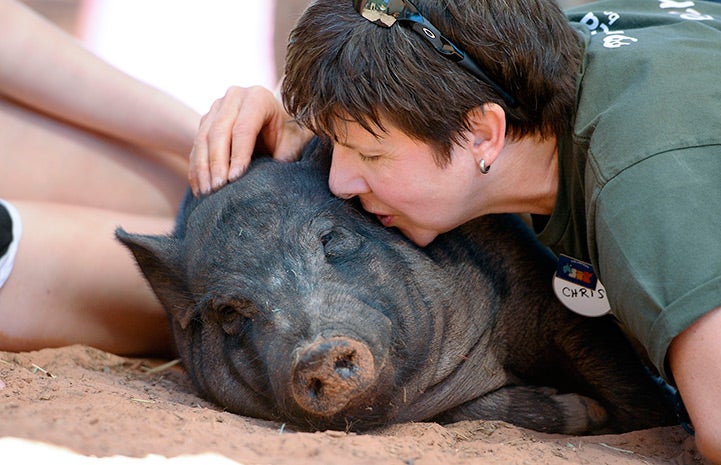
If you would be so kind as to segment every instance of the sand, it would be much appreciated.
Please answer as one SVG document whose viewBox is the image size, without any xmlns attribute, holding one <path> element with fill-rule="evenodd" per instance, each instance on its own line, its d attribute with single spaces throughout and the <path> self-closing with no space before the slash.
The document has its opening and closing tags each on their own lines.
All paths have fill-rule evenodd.
<svg viewBox="0 0 721 465">
<path fill-rule="evenodd" d="M 335 431 L 309 433 L 296 431 L 288 425 L 234 415 L 197 396 L 180 363 L 166 368 L 166 360 L 124 358 L 85 346 L 78 345 L 26 353 L 0 352 L 0 464 L 40 463 L 51 460 L 55 463 L 182 463 L 263 465 L 350 464 L 396 465 L 547 464 L 595 464 L 620 465 L 643 464 L 706 464 L 695 448 L 693 439 L 680 427 L 666 427 L 615 435 L 581 437 L 544 434 L 493 421 L 467 421 L 444 426 L 434 423 L 411 423 L 390 426 L 373 432 L 360 434 Z"/>
</svg>

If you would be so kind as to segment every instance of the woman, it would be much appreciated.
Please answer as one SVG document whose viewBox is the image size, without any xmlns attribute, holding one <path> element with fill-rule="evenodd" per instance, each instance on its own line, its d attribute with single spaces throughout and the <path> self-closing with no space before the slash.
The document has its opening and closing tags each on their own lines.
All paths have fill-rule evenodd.
<svg viewBox="0 0 721 465">
<path fill-rule="evenodd" d="M 114 238 L 113 231 L 119 224 L 134 232 L 163 233 L 172 229 L 174 212 L 186 187 L 187 159 L 200 116 L 181 102 L 118 71 L 82 47 L 78 42 L 19 3 L 5 0 L 0 2 L 0 163 L 0 204 L 0 350 L 15 351 L 81 343 L 122 354 L 170 353 L 171 345 L 164 312 L 139 273 L 130 254 Z"/>
<path fill-rule="evenodd" d="M 680 391 L 696 431 L 697 448 L 709 459 L 721 464 L 721 344 L 721 234 L 721 90 L 717 78 L 721 70 L 721 5 L 703 2 L 607 1 L 572 10 L 565 17 L 552 2 L 541 0 L 509 0 L 501 2 L 360 0 L 353 1 L 318 0 L 307 9 L 290 37 L 283 93 L 285 107 L 294 120 L 262 89 L 231 89 L 203 118 L 191 158 L 191 183 L 196 194 L 208 192 L 241 175 L 256 144 L 281 159 L 292 159 L 311 131 L 334 140 L 329 186 L 339 197 L 355 197 L 386 226 L 395 227 L 422 247 L 438 235 L 480 215 L 498 212 L 530 213 L 539 238 L 561 256 L 585 264 L 587 272 L 605 286 L 612 311 L 644 346 L 657 370 Z"/>
</svg>

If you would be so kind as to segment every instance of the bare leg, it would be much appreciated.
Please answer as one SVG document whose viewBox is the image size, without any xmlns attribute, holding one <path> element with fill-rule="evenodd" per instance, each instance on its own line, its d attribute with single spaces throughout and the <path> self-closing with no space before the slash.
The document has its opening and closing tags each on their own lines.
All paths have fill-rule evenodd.
<svg viewBox="0 0 721 465">
<path fill-rule="evenodd" d="M 172 219 L 122 213 L 87 207 L 49 203 L 17 201 L 10 199 L 22 215 L 23 231 L 14 269 L 4 287 L 0 289 L 0 350 L 21 351 L 71 344 L 85 344 L 119 354 L 153 354 L 166 355 L 171 352 L 170 336 L 164 311 L 135 265 L 131 255 L 114 237 L 114 229 L 120 225 L 132 232 L 162 234 L 172 230 Z"/>
<path fill-rule="evenodd" d="M 80 129 L 22 107 L 0 97 L 0 190 L 0 198 L 55 202 L 90 206 L 134 213 L 153 215 L 172 215 L 178 205 L 186 186 L 187 162 L 176 155 L 146 152 Z"/>
</svg>

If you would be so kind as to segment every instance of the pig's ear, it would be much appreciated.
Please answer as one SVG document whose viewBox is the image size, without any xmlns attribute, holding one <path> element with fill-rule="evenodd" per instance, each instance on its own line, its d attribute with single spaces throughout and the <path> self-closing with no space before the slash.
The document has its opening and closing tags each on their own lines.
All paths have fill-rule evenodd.
<svg viewBox="0 0 721 465">
<path fill-rule="evenodd" d="M 117 228 L 115 234 L 117 239 L 130 249 L 146 279 L 168 313 L 185 329 L 192 318 L 192 314 L 194 306 L 179 264 L 179 251 L 177 239 L 171 236 L 161 236 L 129 234 L 121 228 Z"/>
<path fill-rule="evenodd" d="M 301 153 L 300 161 L 301 160 L 308 163 L 318 168 L 322 171 L 327 173 L 330 169 L 333 148 L 332 143 L 329 139 L 315 136 L 305 145 Z"/>
</svg>

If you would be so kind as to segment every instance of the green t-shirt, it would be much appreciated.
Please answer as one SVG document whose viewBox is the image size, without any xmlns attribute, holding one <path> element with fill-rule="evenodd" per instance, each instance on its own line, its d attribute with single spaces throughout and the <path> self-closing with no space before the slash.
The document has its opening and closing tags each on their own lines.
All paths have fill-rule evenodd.
<svg viewBox="0 0 721 465">
<path fill-rule="evenodd" d="M 556 208 L 538 237 L 557 253 L 563 253 L 592 263 L 606 289 L 613 311 L 646 348 L 653 363 L 668 378 L 665 363 L 667 349 L 672 339 L 705 313 L 721 305 L 721 4 L 695 1 L 641 0 L 621 0 L 592 3 L 567 11 L 567 15 L 585 38 L 585 55 L 577 86 L 577 107 L 573 133 L 559 139 L 560 181 Z"/>
</svg>

